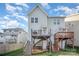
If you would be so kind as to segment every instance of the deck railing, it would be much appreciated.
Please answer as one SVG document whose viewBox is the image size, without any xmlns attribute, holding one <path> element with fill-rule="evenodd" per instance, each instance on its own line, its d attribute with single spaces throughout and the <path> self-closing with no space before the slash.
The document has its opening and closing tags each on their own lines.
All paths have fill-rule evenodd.
<svg viewBox="0 0 79 59">
<path fill-rule="evenodd" d="M 51 30 L 43 30 L 39 29 L 41 30 L 32 30 L 31 32 L 32 36 L 49 36 L 51 32 L 49 31 Z"/>
</svg>

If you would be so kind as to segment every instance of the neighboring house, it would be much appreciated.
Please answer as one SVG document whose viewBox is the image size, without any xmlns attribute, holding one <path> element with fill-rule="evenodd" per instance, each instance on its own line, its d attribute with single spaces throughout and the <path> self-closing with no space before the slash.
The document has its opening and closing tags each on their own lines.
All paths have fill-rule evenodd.
<svg viewBox="0 0 79 59">
<path fill-rule="evenodd" d="M 22 28 L 9 28 L 7 29 L 3 29 L 4 35 L 6 40 L 6 44 L 7 42 L 10 43 L 26 43 L 24 42 L 28 39 L 26 39 L 27 35 L 27 31 L 26 33 Z"/>
<path fill-rule="evenodd" d="M 5 40 L 3 36 L 4 36 L 2 32 L 0 32 L 0 44 L 4 44 L 5 42 Z"/>
<path fill-rule="evenodd" d="M 47 48 L 48 43 L 51 39 L 52 45 L 53 47 L 54 41 L 54 37 L 55 33 L 60 32 L 65 30 L 63 30 L 65 27 L 65 21 L 64 23 L 65 17 L 57 16 L 53 17 L 55 16 L 49 16 L 43 9 L 40 4 L 37 4 L 28 14 L 28 27 L 29 31 L 28 29 L 29 35 L 29 39 L 31 42 L 33 46 L 36 42 L 40 41 L 39 42 L 37 45 L 38 46 L 44 50 L 48 49 Z M 36 34 L 36 35 L 35 36 L 35 34 Z M 40 40 L 41 39 L 43 40 Z M 45 39 L 45 40 L 44 41 L 44 39 Z"/>
<path fill-rule="evenodd" d="M 7 29 L 2 29 L 3 31 L 4 32 L 0 32 L 0 53 L 3 53 L 15 50 L 21 48 L 23 48 L 25 43 L 26 43 L 28 39 L 27 40 L 27 35 L 28 35 L 26 31 L 25 31 L 21 28 L 9 28 Z"/>
<path fill-rule="evenodd" d="M 67 16 L 65 19 L 66 26 L 68 29 L 68 31 L 73 31 L 74 33 L 74 44 L 75 46 L 79 46 L 79 14 L 72 14 L 74 15 Z M 69 41 L 69 43 L 70 43 L 70 42 Z"/>
</svg>

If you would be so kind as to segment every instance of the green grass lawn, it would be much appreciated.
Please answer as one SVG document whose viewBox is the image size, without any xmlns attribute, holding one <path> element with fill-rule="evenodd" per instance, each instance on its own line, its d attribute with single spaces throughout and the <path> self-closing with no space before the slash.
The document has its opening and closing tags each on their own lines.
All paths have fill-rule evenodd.
<svg viewBox="0 0 79 59">
<path fill-rule="evenodd" d="M 23 48 L 19 49 L 9 52 L 1 54 L 0 55 L 1 56 L 18 56 L 22 54 L 23 52 Z"/>
<path fill-rule="evenodd" d="M 70 56 L 74 55 L 72 56 L 79 56 L 79 48 L 73 48 L 75 49 L 69 48 L 67 48 L 58 52 L 52 52 L 48 51 L 44 52 L 46 51 L 40 53 L 34 54 L 32 55 L 35 56 L 68 56 L 66 55 Z M 0 55 L 1 56 L 22 56 L 23 54 L 23 48 L 22 48 L 20 49 L 19 49 L 9 52 L 1 54 Z"/>
<path fill-rule="evenodd" d="M 49 51 L 41 53 L 35 54 L 33 55 L 38 56 L 73 56 L 71 55 L 75 56 L 79 56 L 79 48 L 73 48 L 75 49 L 69 48 L 64 49 L 66 50 L 62 50 L 58 52 L 49 52 Z"/>
<path fill-rule="evenodd" d="M 79 56 L 79 54 L 75 52 L 70 52 L 64 51 L 61 51 L 57 52 L 46 52 L 34 55 L 37 56 L 64 56 L 62 55 L 66 56 L 64 55 L 70 55 L 70 56 L 74 55 L 75 56 Z"/>
</svg>

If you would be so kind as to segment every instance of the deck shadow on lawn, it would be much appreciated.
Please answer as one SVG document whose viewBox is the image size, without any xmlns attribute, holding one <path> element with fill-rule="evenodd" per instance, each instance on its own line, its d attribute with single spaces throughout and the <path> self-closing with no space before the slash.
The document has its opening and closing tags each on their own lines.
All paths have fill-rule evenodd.
<svg viewBox="0 0 79 59">
<path fill-rule="evenodd" d="M 79 47 L 75 47 L 74 49 L 70 47 L 67 47 L 66 49 L 58 51 L 59 52 L 52 52 L 48 51 L 40 53 L 34 54 L 32 55 L 37 56 L 60 56 L 64 55 L 73 56 L 71 55 L 75 56 L 79 56 Z"/>
</svg>

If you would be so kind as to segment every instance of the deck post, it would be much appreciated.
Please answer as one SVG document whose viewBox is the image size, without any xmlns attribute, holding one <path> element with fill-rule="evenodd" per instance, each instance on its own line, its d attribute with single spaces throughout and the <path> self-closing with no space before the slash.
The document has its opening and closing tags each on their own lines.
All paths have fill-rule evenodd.
<svg viewBox="0 0 79 59">
<path fill-rule="evenodd" d="M 74 37 L 73 39 L 73 50 L 74 48 Z"/>
<path fill-rule="evenodd" d="M 51 36 L 51 28 L 50 31 L 50 39 L 49 37 L 50 45 L 50 53 L 52 49 L 52 47 Z"/>
</svg>

